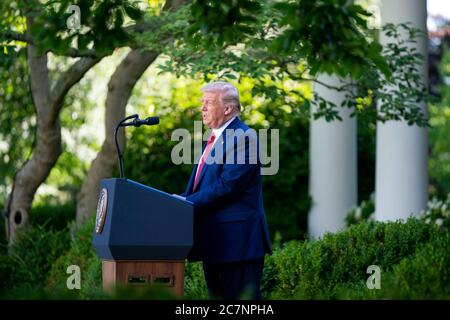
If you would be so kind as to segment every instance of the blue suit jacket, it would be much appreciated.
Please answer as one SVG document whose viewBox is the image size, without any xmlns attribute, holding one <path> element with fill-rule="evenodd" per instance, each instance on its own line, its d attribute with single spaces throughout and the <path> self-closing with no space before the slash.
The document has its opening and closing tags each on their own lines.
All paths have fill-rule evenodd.
<svg viewBox="0 0 450 320">
<path fill-rule="evenodd" d="M 211 264 L 240 261 L 262 257 L 267 253 L 272 253 L 267 224 L 263 204 L 261 173 L 261 165 L 259 159 L 259 144 L 255 131 L 246 126 L 243 122 L 236 118 L 228 126 L 217 140 L 208 157 L 200 175 L 196 189 L 192 191 L 197 165 L 193 169 L 186 191 L 183 195 L 189 201 L 193 202 L 195 215 L 194 228 L 194 244 L 188 259 L 192 261 L 202 260 L 206 263 Z"/>
</svg>

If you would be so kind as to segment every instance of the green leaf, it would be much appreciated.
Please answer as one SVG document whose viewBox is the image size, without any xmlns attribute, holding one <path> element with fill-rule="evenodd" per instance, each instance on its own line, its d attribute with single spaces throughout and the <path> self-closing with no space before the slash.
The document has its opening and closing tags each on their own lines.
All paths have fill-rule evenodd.
<svg viewBox="0 0 450 320">
<path fill-rule="evenodd" d="M 124 7 L 124 9 L 126 13 L 130 18 L 134 20 L 138 20 L 142 18 L 143 14 L 143 12 L 136 7 L 130 4 L 125 4 Z"/>
</svg>

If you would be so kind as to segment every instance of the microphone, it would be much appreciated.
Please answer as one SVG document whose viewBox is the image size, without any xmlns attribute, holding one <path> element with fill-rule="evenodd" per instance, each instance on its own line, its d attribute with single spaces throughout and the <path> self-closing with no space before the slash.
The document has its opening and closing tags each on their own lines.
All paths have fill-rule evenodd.
<svg viewBox="0 0 450 320">
<path fill-rule="evenodd" d="M 134 120 L 134 122 L 136 122 L 135 126 L 138 127 L 141 125 L 146 125 L 150 126 L 159 124 L 159 117 L 149 117 L 143 120 L 137 119 Z"/>
<path fill-rule="evenodd" d="M 117 134 L 120 127 L 125 127 L 130 126 L 139 127 L 142 125 L 149 125 L 147 126 L 155 125 L 159 124 L 159 117 L 149 117 L 143 120 L 139 119 L 138 113 L 133 115 L 129 116 L 121 120 L 115 129 L 114 135 L 116 147 L 116 149 L 119 161 L 120 177 L 124 179 L 123 162 L 123 155 L 120 149 L 117 139 Z M 130 119 L 134 119 L 130 122 L 125 122 L 128 120 L 132 120 Z"/>
<path fill-rule="evenodd" d="M 121 122 L 120 127 L 124 127 L 129 126 L 139 127 L 142 125 L 146 125 L 150 126 L 159 124 L 159 117 L 149 117 L 143 120 L 136 118 L 132 121 L 127 123 L 122 123 Z"/>
</svg>

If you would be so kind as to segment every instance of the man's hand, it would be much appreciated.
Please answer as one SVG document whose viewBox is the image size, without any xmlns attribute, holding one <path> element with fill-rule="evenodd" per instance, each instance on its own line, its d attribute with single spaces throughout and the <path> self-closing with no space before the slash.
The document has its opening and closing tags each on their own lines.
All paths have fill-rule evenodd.
<svg viewBox="0 0 450 320">
<path fill-rule="evenodd" d="M 176 194 L 173 194 L 171 195 L 177 198 L 182 200 L 186 200 L 186 197 L 181 196 Z"/>
</svg>

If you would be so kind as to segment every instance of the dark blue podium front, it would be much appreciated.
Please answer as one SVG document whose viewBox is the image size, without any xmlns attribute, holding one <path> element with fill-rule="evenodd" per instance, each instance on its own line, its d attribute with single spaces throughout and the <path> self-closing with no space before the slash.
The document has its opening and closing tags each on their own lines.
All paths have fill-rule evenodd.
<svg viewBox="0 0 450 320">
<path fill-rule="evenodd" d="M 101 195 L 106 192 L 106 204 L 98 202 L 96 229 L 93 236 L 93 245 L 99 257 L 106 260 L 184 260 L 193 246 L 193 204 L 161 191 L 127 179 L 102 179 L 100 186 Z M 101 218 L 99 216 L 102 205 L 107 207 Z"/>
</svg>

